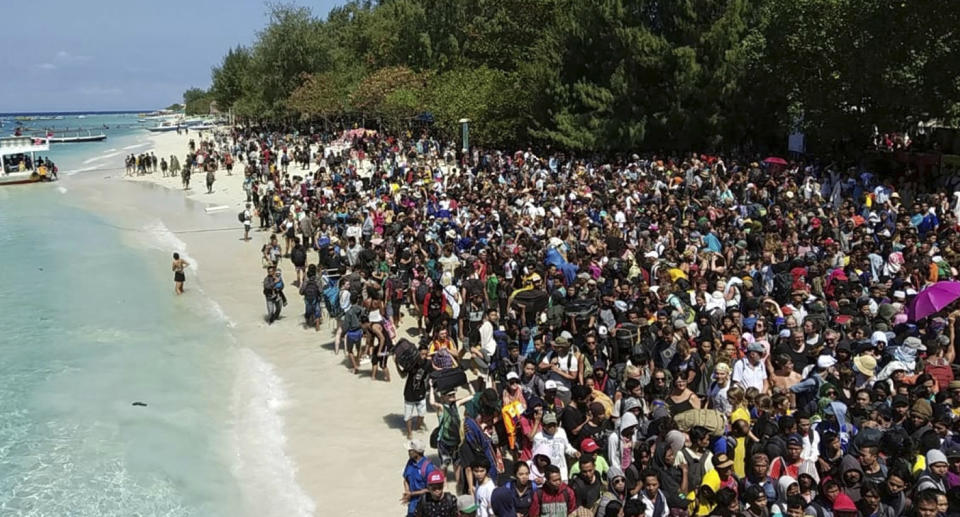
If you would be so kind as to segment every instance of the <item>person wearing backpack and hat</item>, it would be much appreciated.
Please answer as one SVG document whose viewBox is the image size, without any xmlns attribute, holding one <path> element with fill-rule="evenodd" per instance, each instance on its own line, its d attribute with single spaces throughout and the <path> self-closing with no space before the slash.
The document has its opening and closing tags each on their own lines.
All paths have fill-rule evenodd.
<svg viewBox="0 0 960 517">
<path fill-rule="evenodd" d="M 418 440 L 413 440 L 406 443 L 409 457 L 403 472 L 403 481 L 404 491 L 401 501 L 408 503 L 408 516 L 415 515 L 421 496 L 428 493 L 427 482 L 430 474 L 436 470 L 430 460 L 424 456 L 425 448 L 423 443 Z"/>
<path fill-rule="evenodd" d="M 427 475 L 427 492 L 421 495 L 419 500 L 416 506 L 415 517 L 458 517 L 458 501 L 456 496 L 445 491 L 445 485 L 446 479 L 442 471 L 438 470 L 434 470 Z"/>
</svg>

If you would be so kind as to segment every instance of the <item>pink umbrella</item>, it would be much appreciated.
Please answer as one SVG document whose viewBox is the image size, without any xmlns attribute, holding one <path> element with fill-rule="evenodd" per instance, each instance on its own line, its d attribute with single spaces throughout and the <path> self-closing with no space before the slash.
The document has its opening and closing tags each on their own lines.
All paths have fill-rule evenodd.
<svg viewBox="0 0 960 517">
<path fill-rule="evenodd" d="M 911 321 L 918 321 L 934 314 L 938 312 L 954 301 L 960 298 L 960 282 L 954 281 L 940 281 L 926 288 L 919 292 L 909 306 L 908 311 Z"/>
<path fill-rule="evenodd" d="M 785 159 L 778 157 L 770 156 L 772 157 L 765 158 L 764 163 L 776 165 L 783 165 L 783 166 L 787 165 L 787 161 Z"/>
</svg>

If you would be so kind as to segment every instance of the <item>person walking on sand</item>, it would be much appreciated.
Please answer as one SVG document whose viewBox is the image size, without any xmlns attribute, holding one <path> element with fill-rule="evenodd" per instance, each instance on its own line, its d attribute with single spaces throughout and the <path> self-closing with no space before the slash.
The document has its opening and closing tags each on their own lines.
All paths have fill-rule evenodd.
<svg viewBox="0 0 960 517">
<path fill-rule="evenodd" d="M 251 239 L 249 235 L 252 225 L 252 220 L 251 203 L 246 203 L 244 211 L 241 214 L 241 221 L 244 227 L 244 241 L 248 241 Z"/>
<path fill-rule="evenodd" d="M 188 190 L 190 181 L 191 171 L 189 161 L 183 168 L 181 173 L 181 177 L 184 190 Z"/>
<path fill-rule="evenodd" d="M 267 275 L 263 281 L 263 292 L 266 302 L 268 325 L 279 319 L 282 306 L 282 281 L 274 265 L 267 268 Z"/>
<path fill-rule="evenodd" d="M 175 252 L 173 254 L 172 271 L 174 272 L 175 294 L 179 295 L 184 293 L 183 286 L 185 279 L 184 269 L 189 266 L 189 263 L 180 257 L 179 253 Z"/>
<path fill-rule="evenodd" d="M 304 297 L 305 307 L 305 323 L 306 327 L 314 327 L 319 333 L 322 316 L 322 304 L 323 290 L 317 275 L 317 270 L 316 265 L 311 264 L 307 269 L 305 282 L 299 287 L 299 293 Z"/>
<path fill-rule="evenodd" d="M 212 188 L 214 184 L 215 180 L 215 174 L 213 168 L 208 168 L 206 175 L 207 194 L 213 194 Z"/>
</svg>

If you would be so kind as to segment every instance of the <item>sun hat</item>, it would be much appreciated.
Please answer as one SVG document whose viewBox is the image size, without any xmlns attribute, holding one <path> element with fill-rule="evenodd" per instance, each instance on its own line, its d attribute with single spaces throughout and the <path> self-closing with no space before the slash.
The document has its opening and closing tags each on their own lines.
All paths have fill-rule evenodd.
<svg viewBox="0 0 960 517">
<path fill-rule="evenodd" d="M 923 418 L 928 420 L 932 418 L 933 412 L 930 402 L 924 399 L 918 399 L 913 405 L 910 410 L 910 415 L 918 417 Z"/>
<path fill-rule="evenodd" d="M 720 453 L 713 457 L 713 465 L 715 469 L 726 468 L 732 467 L 735 463 L 725 454 Z"/>
<path fill-rule="evenodd" d="M 904 339 L 903 344 L 904 346 L 920 351 L 925 351 L 926 347 L 919 338 L 914 336 L 911 336 Z"/>
<path fill-rule="evenodd" d="M 872 355 L 861 355 L 854 358 L 853 363 L 856 370 L 867 377 L 873 377 L 877 366 L 877 361 Z"/>
</svg>

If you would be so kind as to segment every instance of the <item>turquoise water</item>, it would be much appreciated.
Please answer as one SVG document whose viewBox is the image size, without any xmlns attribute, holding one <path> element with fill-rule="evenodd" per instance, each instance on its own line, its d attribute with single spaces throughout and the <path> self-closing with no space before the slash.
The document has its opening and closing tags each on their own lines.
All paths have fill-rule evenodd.
<svg viewBox="0 0 960 517">
<path fill-rule="evenodd" d="M 86 115 L 81 119 L 75 114 L 64 116 L 63 120 L 44 120 L 22 121 L 26 134 L 44 134 L 48 129 L 57 134 L 70 134 L 77 130 L 89 130 L 93 133 L 103 133 L 107 136 L 106 140 L 98 142 L 59 144 L 51 144 L 50 153 L 39 153 L 44 157 L 49 157 L 55 162 L 62 173 L 75 173 L 113 171 L 123 166 L 123 157 L 132 153 L 136 154 L 150 150 L 149 133 L 145 128 L 157 124 L 153 122 L 140 123 L 137 114 Z M 3 116 L 4 124 L 0 131 L 4 135 L 12 134 L 16 126 L 11 116 Z"/>
<path fill-rule="evenodd" d="M 158 249 L 133 245 L 123 231 L 97 216 L 63 201 L 65 194 L 52 184 L 0 189 L 0 263 L 5 267 L 0 294 L 0 489 L 0 515 L 235 515 L 243 513 L 236 461 L 238 451 L 236 383 L 238 359 L 234 343 L 223 321 L 213 316 L 202 296 L 173 297 L 171 276 Z M 57 150 L 61 170 L 80 165 L 91 153 L 110 154 L 109 149 L 142 141 L 143 133 L 131 130 L 101 144 L 84 144 Z M 146 407 L 131 406 L 134 401 L 147 403 Z"/>
</svg>

